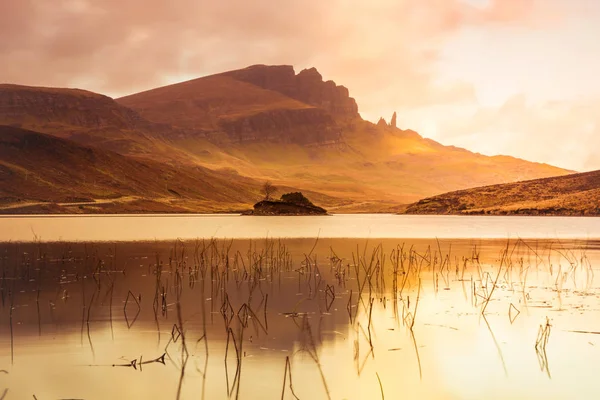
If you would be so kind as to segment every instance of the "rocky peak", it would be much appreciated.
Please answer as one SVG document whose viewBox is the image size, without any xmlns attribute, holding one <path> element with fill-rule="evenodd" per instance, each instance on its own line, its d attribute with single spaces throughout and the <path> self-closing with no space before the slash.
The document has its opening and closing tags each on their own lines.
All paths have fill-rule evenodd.
<svg viewBox="0 0 600 400">
<path fill-rule="evenodd" d="M 312 68 L 302 70 L 297 76 L 297 79 L 305 82 L 318 84 L 322 82 L 323 82 L 323 80 L 322 76 L 318 71 L 316 68 L 312 67 Z"/>
<path fill-rule="evenodd" d="M 253 84 L 266 89 L 277 91 L 287 96 L 325 110 L 330 113 L 337 119 L 353 119 L 359 117 L 356 101 L 350 97 L 348 89 L 343 86 L 338 86 L 334 81 L 324 81 L 321 75 L 316 68 L 305 69 L 296 75 L 292 66 L 286 65 L 277 66 L 255 65 L 244 69 L 230 72 L 224 74 L 239 80 Z"/>
<path fill-rule="evenodd" d="M 394 112 L 391 119 L 390 123 L 390 127 L 394 129 L 396 129 L 397 125 L 397 116 L 396 112 Z"/>
<path fill-rule="evenodd" d="M 377 122 L 377 126 L 381 128 L 386 128 L 389 126 L 383 117 L 380 117 L 379 121 Z"/>
</svg>

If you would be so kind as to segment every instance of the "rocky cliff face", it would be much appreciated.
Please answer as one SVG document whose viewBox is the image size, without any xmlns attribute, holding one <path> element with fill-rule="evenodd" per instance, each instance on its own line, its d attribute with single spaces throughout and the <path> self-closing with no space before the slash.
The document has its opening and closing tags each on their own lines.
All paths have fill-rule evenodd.
<svg viewBox="0 0 600 400">
<path fill-rule="evenodd" d="M 314 107 L 305 109 L 276 109 L 238 118 L 224 118 L 219 121 L 219 128 L 226 132 L 231 140 L 237 142 L 267 141 L 271 142 L 290 143 L 305 145 L 312 144 L 330 144 L 339 141 L 341 134 L 341 130 L 328 112 Z"/>
<path fill-rule="evenodd" d="M 228 72 L 224 74 L 239 80 L 253 84 L 262 88 L 276 91 L 295 99 L 322 109 L 330 113 L 337 119 L 353 119 L 359 117 L 356 101 L 349 96 L 349 92 L 346 87 L 337 85 L 332 80 L 324 81 L 321 75 L 315 68 L 305 69 L 296 75 L 292 66 L 276 66 L 256 65 L 240 70 Z"/>
</svg>

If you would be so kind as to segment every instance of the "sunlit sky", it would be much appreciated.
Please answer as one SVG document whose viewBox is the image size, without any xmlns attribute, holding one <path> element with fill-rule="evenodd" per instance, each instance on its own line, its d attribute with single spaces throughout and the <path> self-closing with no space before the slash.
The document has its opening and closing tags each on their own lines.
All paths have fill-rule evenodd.
<svg viewBox="0 0 600 400">
<path fill-rule="evenodd" d="M 324 76 L 348 87 L 364 118 L 375 121 L 381 116 L 387 119 L 397 110 L 399 127 L 414 129 L 426 137 L 486 154 L 506 154 L 582 171 L 600 168 L 600 64 L 600 1 L 596 0 L 261 0 L 52 0 L 0 0 L 0 82 L 47 86 L 79 87 L 116 97 L 167 84 L 255 64 L 290 64 L 299 69 L 315 66 Z"/>
</svg>

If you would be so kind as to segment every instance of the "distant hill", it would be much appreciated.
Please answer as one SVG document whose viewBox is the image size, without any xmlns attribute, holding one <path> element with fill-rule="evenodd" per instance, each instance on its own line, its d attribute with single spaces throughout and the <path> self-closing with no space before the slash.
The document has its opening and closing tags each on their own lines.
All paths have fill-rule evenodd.
<svg viewBox="0 0 600 400">
<path fill-rule="evenodd" d="M 503 215 L 600 215 L 600 171 L 591 172 L 505 184 L 488 186 L 452 192 L 423 199 L 407 207 L 405 212 L 409 214 L 480 214 Z"/>
<path fill-rule="evenodd" d="M 189 157 L 169 144 L 169 137 L 173 135 L 173 128 L 168 125 L 155 124 L 146 120 L 133 110 L 119 104 L 109 97 L 88 91 L 75 89 L 51 88 L 4 84 L 0 84 L 0 124 L 27 129 L 71 140 L 80 144 L 102 148 L 124 154 L 163 160 L 178 160 L 183 162 Z"/>
</svg>

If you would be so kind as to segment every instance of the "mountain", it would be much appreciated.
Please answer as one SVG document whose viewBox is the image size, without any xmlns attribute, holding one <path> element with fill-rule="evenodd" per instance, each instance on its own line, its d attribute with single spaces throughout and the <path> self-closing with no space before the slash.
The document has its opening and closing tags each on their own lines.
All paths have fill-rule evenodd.
<svg viewBox="0 0 600 400">
<path fill-rule="evenodd" d="M 488 186 L 447 193 L 423 199 L 409 206 L 405 212 L 409 214 L 480 214 L 503 215 L 600 215 L 600 171 L 589 172 L 506 184 Z"/>
<path fill-rule="evenodd" d="M 256 65 L 247 68 L 196 79 L 120 98 L 117 102 L 134 110 L 153 123 L 169 124 L 185 133 L 173 138 L 173 145 L 184 150 L 197 162 L 209 168 L 225 168 L 237 170 L 241 174 L 258 179 L 268 178 L 279 184 L 283 183 L 339 197 L 353 200 L 353 204 L 335 211 L 383 211 L 401 203 L 408 203 L 433 194 L 470 187 L 566 174 L 572 171 L 504 156 L 492 157 L 485 156 L 423 138 L 415 132 L 396 128 L 396 115 L 390 125 L 383 119 L 376 125 L 361 119 L 356 104 L 346 88 L 326 80 L 312 67 L 296 74 L 292 66 L 274 66 Z"/>
<path fill-rule="evenodd" d="M 135 110 L 150 121 L 168 124 L 183 131 L 186 137 L 207 137 L 217 142 L 251 142 L 262 141 L 303 144 L 332 143 L 340 140 L 341 128 L 336 119 L 349 119 L 358 118 L 358 109 L 354 100 L 349 97 L 348 90 L 330 81 L 323 82 L 321 75 L 314 69 L 303 71 L 296 76 L 292 66 L 253 66 L 242 70 L 229 72 L 151 90 L 118 99 L 119 103 Z"/>
<path fill-rule="evenodd" d="M 225 201 L 233 207 L 250 206 L 259 198 L 249 198 L 248 192 L 258 196 L 258 188 L 266 179 L 289 191 L 302 191 L 332 212 L 377 212 L 395 210 L 400 205 L 439 193 L 472 187 L 567 174 L 571 171 L 505 156 L 488 157 L 424 138 L 414 131 L 398 129 L 396 124 L 403 116 L 394 114 L 389 124 L 382 118 L 377 125 L 360 118 L 356 102 L 345 87 L 326 81 L 314 67 L 295 73 L 293 66 L 255 66 L 167 86 L 116 99 L 83 90 L 0 85 L 0 125 L 24 129 L 66 140 L 72 146 L 80 146 L 122 163 L 142 163 L 152 170 L 152 178 L 165 184 L 160 171 L 185 171 L 189 184 L 195 179 L 216 179 L 224 192 L 228 185 L 235 189 L 242 185 L 241 196 Z M 103 190 L 115 196 L 142 196 L 145 187 L 153 198 L 169 198 L 165 191 L 159 192 L 155 184 L 140 176 L 144 183 L 133 192 L 125 190 L 132 180 L 119 180 L 124 168 L 111 172 L 114 181 L 106 181 Z M 90 192 L 87 184 L 69 191 L 66 181 L 57 192 L 37 179 L 39 192 L 15 193 L 5 197 L 35 200 L 44 199 L 43 191 L 47 189 L 50 199 L 67 192 L 73 197 L 102 199 L 101 193 Z M 224 201 L 206 193 L 189 193 L 189 199 L 204 198 L 202 205 L 194 200 L 187 210 L 224 210 Z M 82 159 L 56 157 L 54 167 L 79 168 L 89 162 L 84 151 L 72 151 Z M 30 173 L 49 174 L 26 152 L 21 152 L 23 167 Z M 95 168 L 111 168 L 111 161 L 106 159 Z M 56 142 L 48 142 L 45 151 L 51 153 Z M 53 183 L 56 176 L 43 177 Z M 40 147 L 38 157 L 44 158 Z"/>
<path fill-rule="evenodd" d="M 202 212 L 246 209 L 262 197 L 259 192 L 260 183 L 234 174 L 217 172 L 198 166 L 173 166 L 141 158 L 128 157 L 107 150 L 83 146 L 72 141 L 37 132 L 9 126 L 0 126 L 0 213 L 13 212 L 135 212 L 139 211 L 176 212 Z M 319 200 L 327 203 L 327 199 L 320 195 Z"/>
<path fill-rule="evenodd" d="M 315 68 L 305 69 L 296 75 L 293 66 L 276 66 L 256 65 L 240 70 L 227 72 L 221 75 L 232 77 L 237 80 L 245 82 L 269 90 L 281 93 L 291 98 L 324 110 L 337 118 L 346 119 L 359 118 L 358 107 L 355 100 L 349 96 L 349 92 L 346 87 L 337 85 L 333 80 L 323 81 L 322 75 Z"/>
</svg>

